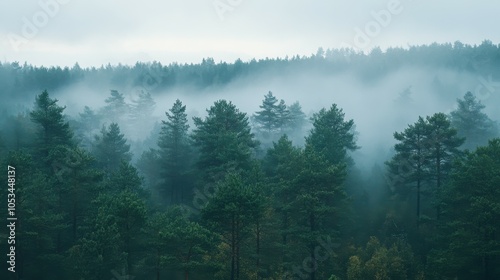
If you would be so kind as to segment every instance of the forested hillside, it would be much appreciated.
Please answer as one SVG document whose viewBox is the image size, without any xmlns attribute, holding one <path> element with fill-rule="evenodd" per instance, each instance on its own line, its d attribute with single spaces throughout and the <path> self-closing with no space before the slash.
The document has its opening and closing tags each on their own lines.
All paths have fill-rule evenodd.
<svg viewBox="0 0 500 280">
<path fill-rule="evenodd" d="M 0 201 L 12 201 L 14 207 L 0 207 L 1 217 L 15 216 L 15 274 L 8 273 L 8 258 L 0 279 L 328 279 L 500 279 L 500 130 L 498 126 L 500 98 L 500 47 L 487 41 L 476 47 L 460 43 L 373 50 L 369 55 L 348 50 L 320 50 L 312 56 L 218 63 L 209 58 L 198 64 L 138 63 L 134 66 L 118 65 L 84 69 L 75 64 L 73 68 L 47 67 L 5 62 L 0 65 L 1 104 L 0 139 L 0 161 L 3 167 Z M 10 229 L 0 231 L 1 252 L 11 252 Z"/>
</svg>

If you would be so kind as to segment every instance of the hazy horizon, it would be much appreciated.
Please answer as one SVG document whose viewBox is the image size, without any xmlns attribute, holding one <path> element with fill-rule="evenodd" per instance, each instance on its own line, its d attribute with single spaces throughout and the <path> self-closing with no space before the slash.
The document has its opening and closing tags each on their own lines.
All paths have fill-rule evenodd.
<svg viewBox="0 0 500 280">
<path fill-rule="evenodd" d="M 446 1 L 429 5 L 424 1 L 396 0 L 379 0 L 361 4 L 344 1 L 331 1 L 323 0 L 312 3 L 303 3 L 299 1 L 275 1 L 271 3 L 264 1 L 224 0 L 210 1 L 192 0 L 180 2 L 156 1 L 145 3 L 109 1 L 103 3 L 98 1 L 43 0 L 29 3 L 9 2 L 9 8 L 0 9 L 0 15 L 4 22 L 0 27 L 0 60 L 26 62 L 35 65 L 70 67 L 77 62 L 83 67 L 124 64 L 131 65 L 138 61 L 158 61 L 164 64 L 175 63 L 196 63 L 207 57 L 213 57 L 215 61 L 232 62 L 239 58 L 244 61 L 269 57 L 306 56 L 315 53 L 318 48 L 337 48 L 350 47 L 366 52 L 378 46 L 384 50 L 390 47 L 406 47 L 414 45 L 460 41 L 465 44 L 476 45 L 487 39 L 498 45 L 498 35 L 490 19 L 496 17 L 496 3 L 485 0 L 470 3 Z"/>
</svg>

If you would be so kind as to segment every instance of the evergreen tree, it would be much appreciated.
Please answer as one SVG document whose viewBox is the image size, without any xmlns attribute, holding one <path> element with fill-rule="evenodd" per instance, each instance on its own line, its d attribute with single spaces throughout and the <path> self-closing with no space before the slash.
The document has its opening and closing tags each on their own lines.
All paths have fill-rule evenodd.
<svg viewBox="0 0 500 280">
<path fill-rule="evenodd" d="M 270 90 L 267 95 L 265 95 L 263 100 L 262 105 L 259 106 L 262 110 L 255 113 L 254 118 L 258 126 L 258 129 L 268 133 L 269 134 L 275 130 L 277 126 L 278 112 L 277 114 L 278 106 L 276 104 L 278 101 Z"/>
<path fill-rule="evenodd" d="M 122 271 L 129 275 L 134 275 L 139 262 L 143 258 L 142 249 L 144 239 L 140 238 L 147 222 L 146 217 L 147 211 L 145 203 L 145 194 L 141 186 L 141 181 L 135 168 L 123 161 L 119 169 L 115 172 L 105 181 L 98 197 L 92 201 L 92 210 L 87 215 L 85 226 L 86 232 L 80 240 L 69 251 L 73 268 L 80 275 L 87 275 L 89 279 L 108 279 L 112 277 L 112 271 Z"/>
<path fill-rule="evenodd" d="M 282 98 L 276 108 L 276 120 L 275 124 L 277 129 L 279 133 L 283 133 L 290 124 L 290 112 L 283 99 Z"/>
<path fill-rule="evenodd" d="M 458 131 L 458 136 L 466 138 L 463 148 L 469 149 L 473 149 L 479 146 L 486 144 L 488 140 L 496 136 L 498 132 L 497 124 L 493 121 L 484 113 L 482 111 L 485 107 L 471 92 L 467 92 L 462 99 L 457 99 L 458 104 L 458 108 L 450 114 L 451 123 Z"/>
<path fill-rule="evenodd" d="M 152 113 L 153 113 L 156 103 L 149 92 L 144 93 L 146 92 L 141 91 L 138 95 L 138 99 L 137 100 L 133 100 L 133 103 L 131 107 L 131 116 L 132 120 L 139 122 L 146 119 L 150 118 Z"/>
<path fill-rule="evenodd" d="M 151 149 L 148 151 L 143 152 L 136 164 L 138 170 L 143 178 L 144 176 L 144 182 L 145 188 L 151 191 L 151 195 L 153 200 L 157 203 L 163 203 L 162 194 L 160 194 L 160 186 L 161 178 L 160 174 L 161 172 L 161 168 L 159 152 L 157 149 Z"/>
<path fill-rule="evenodd" d="M 131 102 L 133 102 L 130 109 L 130 122 L 127 127 L 138 137 L 145 137 L 152 128 L 154 122 L 152 117 L 155 107 L 155 102 L 149 92 L 146 93 L 142 91 L 138 94 L 138 99 Z"/>
<path fill-rule="evenodd" d="M 332 165 L 325 157 L 319 154 L 311 146 L 307 146 L 302 153 L 300 164 L 303 166 L 294 179 L 292 188 L 293 198 L 289 206 L 291 210 L 291 215 L 294 221 L 296 230 L 294 234 L 294 238 L 303 249 L 303 254 L 309 256 L 313 265 L 318 265 L 318 256 L 315 250 L 319 245 L 319 238 L 338 238 L 336 231 L 340 230 L 341 226 L 340 222 L 345 210 L 344 201 L 346 197 L 343 185 L 346 175 L 346 168 L 345 164 Z M 313 280 L 318 278 L 322 279 L 334 272 L 325 267 L 309 270 L 309 278 Z"/>
<path fill-rule="evenodd" d="M 91 149 L 93 137 L 99 129 L 101 121 L 100 116 L 95 113 L 92 109 L 85 105 L 83 112 L 78 114 L 80 118 L 76 132 L 77 136 L 81 142 L 80 145 L 89 150 Z"/>
<path fill-rule="evenodd" d="M 348 152 L 353 151 L 359 148 L 356 144 L 354 129 L 354 120 L 345 120 L 345 115 L 342 110 L 334 103 L 329 110 L 323 108 L 312 117 L 313 124 L 313 128 L 306 139 L 306 143 L 318 153 L 324 155 L 326 159 L 332 164 L 347 163 L 352 164 L 352 159 L 349 157 Z"/>
<path fill-rule="evenodd" d="M 183 215 L 182 210 L 178 207 L 169 208 L 166 213 L 160 213 L 155 218 L 156 226 L 158 230 L 155 234 L 155 245 L 163 250 L 158 252 L 160 257 L 159 261 L 161 266 L 177 271 L 181 271 L 184 275 L 184 279 L 189 279 L 190 273 L 195 272 L 199 275 L 200 273 L 211 269 L 213 265 L 207 257 L 215 248 L 215 235 L 207 229 L 196 222 L 190 221 Z"/>
<path fill-rule="evenodd" d="M 90 202 L 96 198 L 99 190 L 98 186 L 102 179 L 103 173 L 93 168 L 95 159 L 86 151 L 78 148 L 67 151 L 67 155 L 65 159 L 61 164 L 57 166 L 58 170 L 56 174 L 57 178 L 64 183 L 68 187 L 65 191 L 62 208 L 67 215 L 64 221 L 69 225 L 68 229 L 67 238 L 68 247 L 75 243 L 81 236 L 80 227 L 83 225 L 84 219 L 89 212 Z"/>
<path fill-rule="evenodd" d="M 12 245 L 16 247 L 15 255 L 16 261 L 15 274 L 10 274 L 21 279 L 63 279 L 66 272 L 64 267 L 56 272 L 49 268 L 65 263 L 62 253 L 57 247 L 57 233 L 64 227 L 63 220 L 64 216 L 58 204 L 58 196 L 52 187 L 56 180 L 54 176 L 50 177 L 39 171 L 38 162 L 29 154 L 24 151 L 10 151 L 2 163 L 5 166 L 11 166 L 15 168 L 14 196 L 15 202 L 16 231 L 15 244 L 7 245 L 7 239 L 8 235 L 4 235 L 6 241 L 1 243 L 1 247 L 6 250 Z M 2 200 L 12 199 L 6 186 L 0 193 Z M 7 171 L 0 177 L 7 183 Z M 6 211 L 2 210 L 2 214 L 7 215 Z"/>
<path fill-rule="evenodd" d="M 37 202 L 39 209 L 33 210 L 37 213 L 49 214 L 48 219 L 51 219 L 50 230 L 45 231 L 44 229 L 47 225 L 39 223 L 43 220 L 38 220 L 35 227 L 38 230 L 49 233 L 50 239 L 47 235 L 46 244 L 48 246 L 40 250 L 40 257 L 45 261 L 45 265 L 51 266 L 55 263 L 64 261 L 63 253 L 69 248 L 73 236 L 67 231 L 71 226 L 72 222 L 68 220 L 71 211 L 66 202 L 66 198 L 71 191 L 71 187 L 68 183 L 68 178 L 61 174 L 67 167 L 66 165 L 71 162 L 71 155 L 76 146 L 73 137 L 73 133 L 64 118 L 63 112 L 65 108 L 57 105 L 58 100 L 50 98 L 48 92 L 46 90 L 36 97 L 35 103 L 35 107 L 30 114 L 31 119 L 38 129 L 38 133 L 34 153 L 34 158 L 37 163 L 37 168 L 33 171 L 36 176 L 32 184 L 37 188 Z M 64 271 L 57 275 L 53 275 L 55 279 L 65 278 Z M 47 207 L 52 210 L 47 211 Z"/>
<path fill-rule="evenodd" d="M 188 175 L 192 164 L 192 157 L 190 144 L 190 140 L 188 136 L 188 131 L 189 127 L 186 112 L 186 108 L 178 98 L 168 113 L 166 111 L 167 120 L 162 122 L 160 136 L 158 140 L 159 152 L 159 160 L 161 168 L 160 175 L 163 181 L 161 193 L 165 196 L 169 196 L 172 203 L 181 203 L 187 198 L 190 191 L 190 179 Z"/>
<path fill-rule="evenodd" d="M 346 164 L 332 165 L 325 157 L 317 153 L 311 146 L 306 146 L 305 150 L 293 146 L 291 142 L 285 134 L 268 152 L 264 165 L 270 180 L 270 186 L 273 191 L 273 199 L 278 219 L 281 237 L 281 252 L 280 259 L 282 267 L 285 271 L 302 264 L 296 261 L 309 257 L 313 263 L 317 263 L 317 256 L 314 252 L 320 238 L 328 237 L 339 238 L 337 232 L 340 228 L 340 219 L 345 212 L 344 201 L 346 197 L 343 185 L 346 175 Z M 310 270 L 309 276 L 311 279 L 327 277 L 332 271 L 324 268 L 318 270 L 314 269 Z M 303 277 L 308 274 L 304 273 Z"/>
<path fill-rule="evenodd" d="M 267 151 L 263 166 L 268 178 L 269 189 L 272 190 L 271 196 L 273 200 L 273 205 L 276 213 L 277 225 L 280 237 L 278 249 L 279 253 L 278 255 L 280 266 L 280 270 L 286 270 L 291 265 L 292 260 L 300 258 L 300 254 L 297 254 L 296 245 L 292 243 L 291 236 L 297 232 L 296 224 L 292 217 L 292 202 L 296 195 L 294 186 L 295 178 L 302 168 L 302 150 L 293 146 L 292 142 L 285 135 L 280 138 L 278 142 L 274 143 L 272 148 Z"/>
<path fill-rule="evenodd" d="M 119 167 L 122 161 L 129 162 L 132 156 L 130 152 L 130 145 L 127 144 L 127 140 L 121 132 L 117 123 L 111 123 L 108 128 L 104 127 L 101 130 L 101 135 L 96 135 L 93 149 L 93 153 L 97 160 L 98 166 L 102 168 L 108 174 L 117 170 Z"/>
<path fill-rule="evenodd" d="M 451 123 L 443 113 L 437 113 L 432 116 L 428 116 L 424 119 L 420 117 L 418 121 L 400 133 L 394 133 L 394 138 L 399 142 L 394 146 L 396 153 L 391 160 L 387 164 L 389 168 L 391 187 L 401 195 L 406 197 L 411 196 L 412 187 L 416 187 L 416 204 L 417 226 L 422 212 L 422 204 L 421 197 L 424 186 L 427 187 L 427 192 L 431 195 L 429 200 L 425 205 L 435 204 L 437 196 L 442 186 L 445 182 L 451 169 L 453 161 L 459 153 L 458 147 L 463 143 L 464 139 L 458 137 L 455 129 L 451 127 Z M 439 217 L 439 205 L 436 205 L 436 217 Z M 435 185 L 431 184 L 435 181 Z"/>
<path fill-rule="evenodd" d="M 391 188 L 398 188 L 393 190 L 404 196 L 408 196 L 412 188 L 416 186 L 416 208 L 417 222 L 420 218 L 421 208 L 421 190 L 424 184 L 429 178 L 429 151 L 430 147 L 429 132 L 429 128 L 424 118 L 420 117 L 415 124 L 410 125 L 402 132 L 395 132 L 394 137 L 398 142 L 394 147 L 396 153 L 390 161 L 386 163 L 389 168 Z"/>
<path fill-rule="evenodd" d="M 442 113 L 437 113 L 426 118 L 429 128 L 429 149 L 430 171 L 431 179 L 436 181 L 435 191 L 439 197 L 439 195 L 441 188 L 446 182 L 448 176 L 452 169 L 452 164 L 453 162 L 459 154 L 458 148 L 464 143 L 465 139 L 457 136 L 457 130 L 451 126 L 451 123 L 446 115 Z M 440 213 L 440 206 L 438 203 L 436 211 L 436 218 L 439 219 Z"/>
<path fill-rule="evenodd" d="M 112 194 L 116 194 L 120 192 L 127 191 L 138 195 L 142 197 L 146 197 L 147 193 L 142 187 L 142 179 L 139 174 L 136 168 L 129 163 L 122 161 L 119 166 L 119 167 L 115 172 L 111 173 L 105 182 L 105 188 L 108 193 Z"/>
<path fill-rule="evenodd" d="M 440 224 L 439 241 L 437 249 L 430 255 L 430 267 L 434 272 L 436 277 L 441 279 L 462 277 L 466 279 L 498 279 L 500 275 L 500 226 L 497 222 L 500 218 L 500 161 L 500 139 L 491 139 L 487 146 L 477 148 L 474 152 L 470 152 L 456 164 L 450 181 L 440 198 L 443 203 L 443 218 Z"/>
<path fill-rule="evenodd" d="M 49 159 L 50 152 L 58 146 L 74 146 L 73 138 L 73 134 L 69 127 L 69 123 L 64 119 L 63 112 L 65 108 L 57 105 L 58 99 L 51 99 L 47 91 L 44 91 L 36 97 L 35 108 L 30 113 L 31 120 L 36 124 L 38 131 L 36 153 L 42 160 L 47 168 L 55 159 Z"/>
<path fill-rule="evenodd" d="M 29 113 L 25 112 L 21 112 L 14 116 L 14 115 L 6 117 L 5 122 L 2 126 L 0 130 L 0 154 L 6 155 L 9 150 L 32 149 L 35 144 L 37 129 L 39 126 L 31 121 Z"/>
<path fill-rule="evenodd" d="M 193 118 L 196 128 L 193 132 L 194 145 L 199 149 L 199 156 L 197 165 L 200 170 L 205 183 L 214 182 L 223 178 L 230 171 L 237 171 L 249 169 L 251 165 L 251 158 L 253 150 L 259 144 L 255 140 L 251 132 L 246 114 L 241 112 L 230 102 L 221 100 L 214 103 L 214 104 L 208 111 L 208 116 L 203 120 L 200 118 Z"/>
<path fill-rule="evenodd" d="M 250 227 L 258 214 L 259 204 L 258 198 L 254 190 L 249 186 L 245 186 L 240 176 L 233 173 L 229 173 L 226 178 L 217 185 L 217 190 L 215 195 L 208 203 L 202 212 L 202 217 L 209 225 L 211 229 L 221 235 L 221 240 L 229 250 L 223 254 L 229 258 L 229 269 L 228 274 L 223 277 L 230 280 L 245 278 L 242 274 L 241 260 L 242 256 L 241 254 L 242 246 Z"/>
<path fill-rule="evenodd" d="M 110 95 L 105 101 L 106 105 L 102 110 L 104 115 L 108 121 L 113 122 L 119 122 L 125 118 L 129 112 L 130 109 L 128 104 L 126 103 L 123 95 L 116 90 L 111 90 Z"/>
<path fill-rule="evenodd" d="M 301 106 L 298 101 L 290 105 L 288 108 L 289 115 L 288 130 L 290 130 L 291 135 L 302 135 L 305 124 L 306 126 L 307 120 L 306 116 L 302 110 Z"/>
</svg>

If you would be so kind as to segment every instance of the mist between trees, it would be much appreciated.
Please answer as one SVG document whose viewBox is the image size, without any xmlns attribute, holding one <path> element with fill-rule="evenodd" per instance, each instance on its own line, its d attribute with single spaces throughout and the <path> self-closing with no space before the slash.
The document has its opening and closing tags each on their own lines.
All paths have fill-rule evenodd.
<svg viewBox="0 0 500 280">
<path fill-rule="evenodd" d="M 1 279 L 111 279 L 121 277 L 144 279 L 497 279 L 500 275 L 500 189 L 500 144 L 498 124 L 498 94 L 494 86 L 474 92 L 488 74 L 498 78 L 498 47 L 486 41 L 478 47 L 458 43 L 387 50 L 366 55 L 347 50 L 320 50 L 310 57 L 216 64 L 211 58 L 195 65 L 138 64 L 134 66 L 109 66 L 96 69 L 63 69 L 4 63 L 0 67 L 0 79 L 5 87 L 0 139 L 0 162 L 15 167 L 18 220 L 16 242 L 16 274 L 3 270 Z M 434 55 L 431 65 L 424 65 L 420 58 Z M 7 238 L 0 238 L 0 246 L 7 251 Z M 4 187 L 1 200 L 6 201 L 7 193 Z"/>
</svg>

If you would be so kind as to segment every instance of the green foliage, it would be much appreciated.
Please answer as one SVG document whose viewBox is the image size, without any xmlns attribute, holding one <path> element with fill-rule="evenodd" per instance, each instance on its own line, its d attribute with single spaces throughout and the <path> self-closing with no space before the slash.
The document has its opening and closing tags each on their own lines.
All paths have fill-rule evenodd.
<svg viewBox="0 0 500 280">
<path fill-rule="evenodd" d="M 323 154 L 328 161 L 332 164 L 348 163 L 351 164 L 352 162 L 347 152 L 353 151 L 359 148 L 356 144 L 354 129 L 354 120 L 345 120 L 345 114 L 342 109 L 338 108 L 336 104 L 333 104 L 328 110 L 322 109 L 312 117 L 313 127 L 309 135 L 306 139 L 306 144 L 310 146 L 318 153 Z"/>
<path fill-rule="evenodd" d="M 198 273 L 211 269 L 214 265 L 207 256 L 214 249 L 215 243 L 215 235 L 210 231 L 196 222 L 189 221 L 178 206 L 169 209 L 164 213 L 160 213 L 156 215 L 152 222 L 153 228 L 156 232 L 152 232 L 154 245 L 159 249 L 159 262 L 161 267 L 165 267 L 177 271 L 181 271 L 187 278 L 190 272 L 195 271 Z"/>
<path fill-rule="evenodd" d="M 394 137 L 398 142 L 394 147 L 396 153 L 390 161 L 386 163 L 389 169 L 390 188 L 404 199 L 412 198 L 413 189 L 416 188 L 416 210 L 417 222 L 420 218 L 422 209 L 421 195 L 424 188 L 427 195 L 431 195 L 430 203 L 427 202 L 426 206 L 437 204 L 437 210 L 436 219 L 440 215 L 439 204 L 436 200 L 441 187 L 445 182 L 451 169 L 454 159 L 460 154 L 458 147 L 463 144 L 464 139 L 457 136 L 457 131 L 452 126 L 446 115 L 440 112 L 425 118 L 419 117 L 418 121 L 414 124 L 410 125 L 401 133 L 395 132 Z"/>
<path fill-rule="evenodd" d="M 450 116 L 452 125 L 458 130 L 458 136 L 467 138 L 463 148 L 472 149 L 487 144 L 488 139 L 490 139 L 498 135 L 498 125 L 493 121 L 484 113 L 482 111 L 485 107 L 471 92 L 467 92 L 462 99 L 457 99 L 458 104 L 458 108 L 451 112 Z"/>
<path fill-rule="evenodd" d="M 287 131 L 290 135 L 295 136 L 302 136 L 304 128 L 307 123 L 307 119 L 305 114 L 302 110 L 302 108 L 298 101 L 288 106 L 289 118 Z"/>
<path fill-rule="evenodd" d="M 86 105 L 83 112 L 78 114 L 80 118 L 76 125 L 75 130 L 76 138 L 80 141 L 80 145 L 84 147 L 88 150 L 91 150 L 93 139 L 94 141 L 94 136 L 99 130 L 100 125 L 101 121 L 101 116 L 96 113 L 90 108 Z"/>
<path fill-rule="evenodd" d="M 64 120 L 63 112 L 65 108 L 57 105 L 58 99 L 50 99 L 48 92 L 46 90 L 36 97 L 35 108 L 30 113 L 31 120 L 36 124 L 38 130 L 36 151 L 37 155 L 43 159 L 46 163 L 47 168 L 51 163 L 47 162 L 50 151 L 57 146 L 73 146 L 74 144 L 72 139 L 73 135 L 68 122 Z"/>
<path fill-rule="evenodd" d="M 223 100 L 219 100 L 207 111 L 208 115 L 204 120 L 198 117 L 194 118 L 195 128 L 192 136 L 195 146 L 198 148 L 199 156 L 197 163 L 198 168 L 202 171 L 202 177 L 205 183 L 212 182 L 224 178 L 228 171 L 239 171 L 247 169 L 251 166 L 251 156 L 258 143 L 251 132 L 246 114 L 241 112 L 230 102 Z"/>
<path fill-rule="evenodd" d="M 110 122 L 118 122 L 124 119 L 128 115 L 130 110 L 130 106 L 126 103 L 123 95 L 116 90 L 110 90 L 110 96 L 105 100 L 106 106 L 102 109 L 102 113 L 106 120 Z"/>
<path fill-rule="evenodd" d="M 278 99 L 273 95 L 270 90 L 267 95 L 265 95 L 263 100 L 262 105 L 259 106 L 262 110 L 255 113 L 254 118 L 257 124 L 259 129 L 269 133 L 273 132 L 278 126 L 277 119 L 278 121 L 278 105 L 276 105 Z"/>
<path fill-rule="evenodd" d="M 189 192 L 191 191 L 192 181 L 189 175 L 193 159 L 190 140 L 188 133 L 189 128 L 186 111 L 186 106 L 183 105 L 181 101 L 177 99 L 170 110 L 170 112 L 166 112 L 167 121 L 162 121 L 160 136 L 158 140 L 159 152 L 160 176 L 162 180 L 160 192 L 164 197 L 170 197 L 170 202 L 177 203 L 183 202 L 189 197 Z"/>
<path fill-rule="evenodd" d="M 119 168 L 122 161 L 129 162 L 132 156 L 130 152 L 130 146 L 127 142 L 127 140 L 121 132 L 117 123 L 111 123 L 108 128 L 104 127 L 101 130 L 101 135 L 96 135 L 93 149 L 93 153 L 97 160 L 98 166 L 104 170 L 107 173 L 115 172 Z"/>
<path fill-rule="evenodd" d="M 126 124 L 127 131 L 129 131 L 134 135 L 141 138 L 147 135 L 151 131 L 154 120 L 152 116 L 155 109 L 156 104 L 153 98 L 149 92 L 140 91 L 138 94 L 137 99 L 132 100 L 132 104 L 130 105 L 129 120 Z"/>
<path fill-rule="evenodd" d="M 403 198 L 407 198 L 413 192 L 413 188 L 416 188 L 417 197 L 416 210 L 417 219 L 420 219 L 421 207 L 420 199 L 422 186 L 429 180 L 430 174 L 430 145 L 432 144 L 430 138 L 430 129 L 424 118 L 420 117 L 415 124 L 409 125 L 402 133 L 394 132 L 394 138 L 399 142 L 393 147 L 396 153 L 390 161 L 386 163 L 389 169 L 392 191 L 397 193 Z"/>
<path fill-rule="evenodd" d="M 500 241 L 499 237 L 500 227 L 497 221 L 500 219 L 500 192 L 498 188 L 500 184 L 500 138 L 491 140 L 487 146 L 477 148 L 474 152 L 469 153 L 462 159 L 458 161 L 450 183 L 442 194 L 444 220 L 441 224 L 440 232 L 442 249 L 434 251 L 432 258 L 433 267 L 441 277 L 455 277 L 460 275 L 468 279 L 494 279 L 500 276 L 499 264 L 500 248 Z"/>
<path fill-rule="evenodd" d="M 347 279 L 351 280 L 362 279 L 384 280 L 395 279 L 416 279 L 422 274 L 419 270 L 418 263 L 414 256 L 411 248 L 406 242 L 399 240 L 394 243 L 389 247 L 384 245 L 375 237 L 370 237 L 364 249 L 358 248 L 359 254 L 349 257 L 347 272 Z"/>
<path fill-rule="evenodd" d="M 250 130 L 247 115 L 225 100 L 216 101 L 205 118 L 194 118 L 195 129 L 190 136 L 185 106 L 178 99 L 166 114 L 166 119 L 149 141 L 159 135 L 158 147 L 149 149 L 144 142 L 143 153 L 136 164 L 140 171 L 131 163 L 130 147 L 116 122 L 103 129 L 93 144 L 92 155 L 84 149 L 88 143 L 74 141 L 71 128 L 63 115 L 64 109 L 45 91 L 37 97 L 29 119 L 23 113 L 9 119 L 20 126 L 12 135 L 1 134 L 4 145 L 0 155 L 3 164 L 16 167 L 16 214 L 19 222 L 16 226 L 16 258 L 19 279 L 112 279 L 118 272 L 142 279 L 287 279 L 296 277 L 314 279 L 499 279 L 500 242 L 499 238 L 500 200 L 500 139 L 491 140 L 487 146 L 462 154 L 459 148 L 463 141 L 445 114 L 439 113 L 418 120 L 403 131 L 394 133 L 396 141 L 394 157 L 387 164 L 392 177 L 388 183 L 396 195 L 376 194 L 386 187 L 380 171 L 375 168 L 369 180 L 346 181 L 352 161 L 349 153 L 357 149 L 354 125 L 335 104 L 328 110 L 323 109 L 312 117 L 313 128 L 302 148 L 293 145 L 294 131 L 303 130 L 306 118 L 297 102 L 289 106 L 268 93 L 259 114 L 261 129 L 280 136 L 266 152 L 262 160 L 255 157 L 258 144 Z M 75 125 L 79 140 L 100 125 L 100 116 L 87 106 Z M 122 95 L 115 90 L 107 101 L 108 117 L 125 117 L 128 107 Z M 142 93 L 135 103 L 132 123 L 147 115 L 154 104 L 150 95 Z M 207 203 L 198 209 L 200 216 L 186 215 L 187 205 L 169 206 L 188 202 L 195 186 L 195 195 L 203 195 Z M 421 190 L 423 199 L 420 226 L 411 223 L 414 187 Z M 470 111 L 481 117 L 482 106 L 467 94 L 459 111 Z M 204 84 L 221 78 L 210 73 L 218 66 L 211 59 L 204 62 Z M 362 195 L 350 195 L 346 187 L 349 183 L 356 187 L 372 187 Z M 5 234 L 0 231 L 0 248 L 7 247 Z M 358 232 L 353 234 L 348 224 L 358 224 Z M 6 200 L 8 190 L 0 192 L 0 199 Z M 328 55 L 318 51 L 317 61 Z M 356 215 L 349 207 L 364 210 Z M 162 199 L 150 200 L 149 193 Z M 351 171 L 349 176 L 359 176 Z"/>
<path fill-rule="evenodd" d="M 31 121 L 29 113 L 25 112 L 26 113 L 19 113 L 14 116 L 9 116 L 5 118 L 5 123 L 0 130 L 0 155 L 5 156 L 9 150 L 32 149 L 35 143 L 36 133 L 38 127 Z"/>
<path fill-rule="evenodd" d="M 215 196 L 210 200 L 202 212 L 202 217 L 213 231 L 221 235 L 220 241 L 228 247 L 227 256 L 225 267 L 228 274 L 225 278 L 237 279 L 241 277 L 240 274 L 241 269 L 240 264 L 241 255 L 240 254 L 242 243 L 248 234 L 251 226 L 255 223 L 260 214 L 259 211 L 261 202 L 253 187 L 244 185 L 242 178 L 238 175 L 233 173 L 229 173 L 226 178 L 217 185 Z"/>
</svg>

